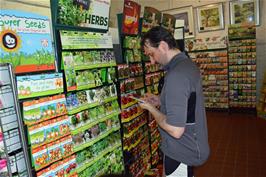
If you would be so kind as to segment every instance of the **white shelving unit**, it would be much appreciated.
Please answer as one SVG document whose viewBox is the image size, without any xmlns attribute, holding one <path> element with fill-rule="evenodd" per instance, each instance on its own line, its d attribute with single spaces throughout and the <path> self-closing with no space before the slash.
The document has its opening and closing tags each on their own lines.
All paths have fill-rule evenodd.
<svg viewBox="0 0 266 177">
<path fill-rule="evenodd" d="M 16 88 L 12 71 L 12 66 L 9 64 L 0 64 L 0 162 L 3 167 L 0 171 L 0 176 L 17 177 L 31 177 L 30 164 L 28 157 L 26 141 L 25 140 L 23 126 L 19 107 L 16 92 Z"/>
</svg>

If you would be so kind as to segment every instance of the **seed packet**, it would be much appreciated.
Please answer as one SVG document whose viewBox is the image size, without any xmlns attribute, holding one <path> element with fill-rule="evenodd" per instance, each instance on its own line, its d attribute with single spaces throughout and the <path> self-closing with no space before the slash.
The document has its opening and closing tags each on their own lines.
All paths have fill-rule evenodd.
<svg viewBox="0 0 266 177">
<path fill-rule="evenodd" d="M 131 50 L 125 50 L 125 54 L 123 55 L 125 55 L 125 59 L 127 63 L 134 62 L 135 61 L 134 58 L 133 51 Z"/>
<path fill-rule="evenodd" d="M 48 146 L 44 145 L 43 146 L 35 148 L 36 149 L 32 149 L 32 154 L 33 164 L 35 168 L 35 169 L 39 169 L 43 167 L 44 166 L 49 163 L 48 153 L 47 151 L 47 147 Z"/>
<path fill-rule="evenodd" d="M 83 65 L 84 64 L 93 64 L 94 63 L 94 59 L 92 53 L 92 51 L 83 51 L 82 53 L 84 61 Z"/>
</svg>

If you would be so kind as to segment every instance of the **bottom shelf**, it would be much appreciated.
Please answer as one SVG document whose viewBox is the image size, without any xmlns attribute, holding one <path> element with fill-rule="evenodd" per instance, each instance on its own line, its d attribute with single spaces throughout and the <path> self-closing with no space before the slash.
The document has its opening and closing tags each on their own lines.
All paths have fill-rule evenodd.
<svg viewBox="0 0 266 177">
<path fill-rule="evenodd" d="M 256 108 L 242 107 L 230 107 L 229 109 L 229 113 L 245 113 L 257 115 L 257 111 Z"/>
<path fill-rule="evenodd" d="M 266 119 L 266 112 L 258 112 L 257 115 L 258 117 Z"/>
<path fill-rule="evenodd" d="M 205 108 L 207 112 L 208 111 L 213 112 L 211 111 L 216 112 L 229 112 L 229 108 Z"/>
</svg>

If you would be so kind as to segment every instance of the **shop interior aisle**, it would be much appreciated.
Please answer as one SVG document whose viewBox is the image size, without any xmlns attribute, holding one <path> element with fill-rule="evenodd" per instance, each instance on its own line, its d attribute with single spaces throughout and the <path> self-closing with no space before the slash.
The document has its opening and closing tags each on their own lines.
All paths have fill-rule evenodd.
<svg viewBox="0 0 266 177">
<path fill-rule="evenodd" d="M 207 112 L 208 121 L 209 137 L 209 141 L 211 149 L 211 154 L 206 164 L 200 167 L 195 168 L 195 176 L 198 177 L 266 177 L 266 119 L 257 118 L 256 115 L 235 113 L 231 114 L 225 113 Z"/>
</svg>

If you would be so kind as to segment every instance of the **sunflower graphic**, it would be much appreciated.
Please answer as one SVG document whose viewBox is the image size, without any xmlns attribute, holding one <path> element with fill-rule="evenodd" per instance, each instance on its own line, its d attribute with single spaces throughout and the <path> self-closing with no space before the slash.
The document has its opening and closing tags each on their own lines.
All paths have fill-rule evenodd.
<svg viewBox="0 0 266 177">
<path fill-rule="evenodd" d="M 3 29 L 5 30 L 1 31 L 0 36 L 0 45 L 3 50 L 7 52 L 16 52 L 21 46 L 21 40 L 19 36 L 15 31 L 8 29 Z"/>
</svg>

